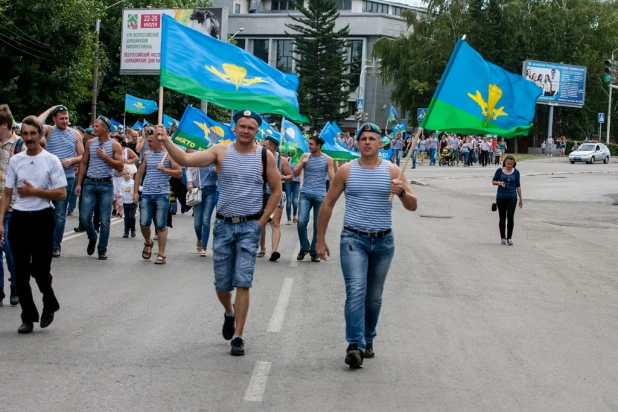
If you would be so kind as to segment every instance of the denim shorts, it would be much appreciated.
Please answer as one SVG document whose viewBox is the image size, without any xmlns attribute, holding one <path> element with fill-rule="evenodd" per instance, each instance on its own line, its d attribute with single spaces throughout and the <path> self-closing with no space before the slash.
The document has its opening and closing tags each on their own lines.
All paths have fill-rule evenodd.
<svg viewBox="0 0 618 412">
<path fill-rule="evenodd" d="M 150 226 L 154 217 L 155 229 L 160 230 L 160 231 L 166 229 L 167 223 L 167 216 L 170 205 L 170 195 L 169 194 L 156 194 L 152 195 L 148 194 L 142 194 L 140 204 L 140 226 L 145 228 Z"/>
<path fill-rule="evenodd" d="M 216 218 L 213 231 L 213 258 L 215 279 L 214 283 L 217 291 L 223 293 L 232 291 L 236 287 L 251 288 L 256 260 L 257 246 L 260 240 L 261 228 L 256 220 L 240 223 L 232 223 Z"/>
</svg>

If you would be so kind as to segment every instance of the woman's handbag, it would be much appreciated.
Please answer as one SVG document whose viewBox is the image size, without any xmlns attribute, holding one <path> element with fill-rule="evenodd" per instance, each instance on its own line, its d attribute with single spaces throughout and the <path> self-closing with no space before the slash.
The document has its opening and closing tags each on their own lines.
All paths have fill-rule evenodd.
<svg viewBox="0 0 618 412">
<path fill-rule="evenodd" d="M 494 212 L 497 211 L 497 203 L 493 202 L 495 203 L 492 203 L 491 209 L 493 213 Z"/>
<path fill-rule="evenodd" d="M 186 205 L 192 207 L 202 202 L 202 189 L 203 188 L 199 187 L 198 188 L 194 188 L 190 191 L 187 192 L 186 197 Z M 202 183 L 201 182 L 200 168 L 199 167 L 197 168 L 198 172 L 198 182 Z"/>
</svg>

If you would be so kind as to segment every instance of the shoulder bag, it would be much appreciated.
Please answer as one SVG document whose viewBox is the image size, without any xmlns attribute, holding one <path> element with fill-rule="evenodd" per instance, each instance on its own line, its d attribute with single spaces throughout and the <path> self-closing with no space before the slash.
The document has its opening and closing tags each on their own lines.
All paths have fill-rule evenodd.
<svg viewBox="0 0 618 412">
<path fill-rule="evenodd" d="M 187 192 L 186 197 L 186 205 L 192 207 L 202 202 L 202 187 L 194 187 L 192 190 Z M 197 171 L 198 181 L 198 185 L 201 184 L 201 175 L 200 168 L 196 167 Z"/>
</svg>

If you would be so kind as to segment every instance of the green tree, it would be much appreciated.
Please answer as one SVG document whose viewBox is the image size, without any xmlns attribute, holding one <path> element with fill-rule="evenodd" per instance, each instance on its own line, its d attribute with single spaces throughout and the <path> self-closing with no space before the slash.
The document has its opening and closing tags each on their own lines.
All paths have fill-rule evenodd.
<svg viewBox="0 0 618 412">
<path fill-rule="evenodd" d="M 349 114 L 347 107 L 351 77 L 349 73 L 350 68 L 345 51 L 347 47 L 346 38 L 349 34 L 349 25 L 337 31 L 333 30 L 339 15 L 335 1 L 330 0 L 309 0 L 307 7 L 299 7 L 301 16 L 292 15 L 288 16 L 297 23 L 285 25 L 296 33 L 285 33 L 295 40 L 295 51 L 297 55 L 294 59 L 300 80 L 299 95 L 300 112 L 308 116 L 313 127 L 317 127 L 327 121 L 336 121 L 346 118 Z"/>
</svg>

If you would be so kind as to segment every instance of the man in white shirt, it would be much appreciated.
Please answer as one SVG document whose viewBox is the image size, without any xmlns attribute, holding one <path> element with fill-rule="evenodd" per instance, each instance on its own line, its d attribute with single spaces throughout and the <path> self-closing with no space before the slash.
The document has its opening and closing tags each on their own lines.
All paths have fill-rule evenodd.
<svg viewBox="0 0 618 412">
<path fill-rule="evenodd" d="M 552 154 L 554 142 L 552 135 L 549 135 L 547 139 L 547 152 L 549 157 L 553 157 L 553 154 Z"/>
</svg>

